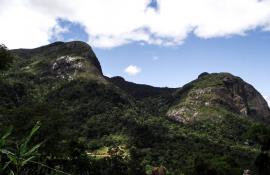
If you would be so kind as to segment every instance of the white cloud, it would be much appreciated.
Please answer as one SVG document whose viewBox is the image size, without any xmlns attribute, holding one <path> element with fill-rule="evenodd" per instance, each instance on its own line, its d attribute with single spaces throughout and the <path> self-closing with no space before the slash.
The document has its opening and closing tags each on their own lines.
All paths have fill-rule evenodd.
<svg viewBox="0 0 270 175">
<path fill-rule="evenodd" d="M 81 24 L 89 36 L 89 43 L 96 47 L 114 47 L 133 42 L 139 42 L 166 46 L 182 44 L 189 33 L 193 32 L 197 36 L 202 38 L 223 37 L 234 35 L 245 35 L 247 31 L 257 28 L 260 28 L 266 31 L 270 31 L 270 0 L 167 0 L 158 0 L 158 11 L 147 7 L 150 0 L 115 0 L 113 1 L 103 0 L 13 0 L 0 0 L 0 19 L 1 23 L 0 32 L 0 42 L 2 42 L 11 48 L 26 47 L 34 47 L 48 43 L 50 38 L 56 34 L 52 30 L 56 28 L 61 28 L 57 23 L 58 18 Z"/>
<path fill-rule="evenodd" d="M 129 66 L 125 68 L 124 72 L 130 75 L 136 75 L 141 72 L 141 68 L 137 67 L 139 66 L 133 65 L 129 65 Z"/>
<path fill-rule="evenodd" d="M 159 57 L 158 56 L 154 56 L 153 59 L 155 61 L 159 59 Z"/>
<path fill-rule="evenodd" d="M 51 31 L 49 32 L 51 32 L 51 36 L 55 38 L 55 39 L 59 41 L 64 40 L 63 36 L 61 35 L 64 33 L 70 32 L 69 31 L 69 27 L 62 27 L 58 25 L 54 26 L 56 27 L 53 27 Z"/>
<path fill-rule="evenodd" d="M 270 96 L 264 96 L 264 97 L 270 107 Z"/>
</svg>

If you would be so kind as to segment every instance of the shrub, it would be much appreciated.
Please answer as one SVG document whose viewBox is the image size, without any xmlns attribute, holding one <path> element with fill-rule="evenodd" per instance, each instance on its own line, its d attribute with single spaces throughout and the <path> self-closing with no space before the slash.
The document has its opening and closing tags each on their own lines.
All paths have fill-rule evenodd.
<svg viewBox="0 0 270 175">
<path fill-rule="evenodd" d="M 4 70 L 8 68 L 13 61 L 13 57 L 11 53 L 7 48 L 5 45 L 1 44 L 0 47 L 0 70 Z"/>
</svg>

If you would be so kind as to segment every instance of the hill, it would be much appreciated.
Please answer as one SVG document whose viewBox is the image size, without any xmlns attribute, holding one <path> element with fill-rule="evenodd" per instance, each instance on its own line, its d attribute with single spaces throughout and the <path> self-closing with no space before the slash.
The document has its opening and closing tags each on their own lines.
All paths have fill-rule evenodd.
<svg viewBox="0 0 270 175">
<path fill-rule="evenodd" d="M 15 59 L 9 70 L 2 72 L 0 83 L 0 130 L 2 134 L 10 125 L 14 126 L 14 131 L 9 144 L 15 148 L 15 143 L 22 138 L 25 134 L 37 121 L 41 121 L 42 125 L 38 134 L 34 139 L 34 143 L 44 142 L 40 150 L 41 154 L 39 161 L 72 174 L 107 174 L 114 175 L 129 174 L 136 175 L 149 174 L 158 167 L 165 167 L 169 174 L 231 174 L 243 174 L 244 169 L 250 169 L 254 172 L 260 172 L 259 156 L 264 155 L 270 145 L 270 131 L 269 127 L 270 111 L 265 101 L 256 89 L 238 77 L 227 73 L 202 74 L 195 80 L 180 88 L 161 88 L 129 82 L 120 77 L 114 77 L 110 78 L 103 75 L 99 61 L 90 46 L 82 42 L 75 41 L 66 43 L 59 42 L 33 49 L 19 49 L 11 51 Z M 49 174 L 54 172 L 43 167 L 28 165 L 24 170 L 26 174 Z"/>
<path fill-rule="evenodd" d="M 179 94 L 178 103 L 169 109 L 168 114 L 169 117 L 177 121 L 183 122 L 187 122 L 204 118 L 204 117 L 209 118 L 209 117 L 222 116 L 222 113 L 230 112 L 236 114 L 262 121 L 269 122 L 270 118 L 270 113 L 268 105 L 266 101 L 263 97 L 254 87 L 249 84 L 245 82 L 240 78 L 228 73 L 218 73 L 211 74 L 205 73 L 200 75 L 198 79 L 184 86 L 178 93 Z"/>
</svg>

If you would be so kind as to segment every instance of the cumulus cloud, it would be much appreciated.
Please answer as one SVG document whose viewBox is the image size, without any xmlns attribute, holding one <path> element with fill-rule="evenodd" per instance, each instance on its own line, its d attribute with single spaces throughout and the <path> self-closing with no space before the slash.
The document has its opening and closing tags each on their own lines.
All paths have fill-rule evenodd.
<svg viewBox="0 0 270 175">
<path fill-rule="evenodd" d="M 130 75 L 136 75 L 141 72 L 141 68 L 135 65 L 129 65 L 129 66 L 125 68 L 124 72 Z"/>
<path fill-rule="evenodd" d="M 65 31 L 58 23 L 59 18 L 82 25 L 89 37 L 88 41 L 92 46 L 99 47 L 114 47 L 133 42 L 139 42 L 147 44 L 152 44 L 168 46 L 182 44 L 188 35 L 192 33 L 201 38 L 224 37 L 235 35 L 245 35 L 247 31 L 259 28 L 266 31 L 270 30 L 270 0 L 167 0 L 157 0 L 157 9 L 148 7 L 152 0 L 114 0 L 112 1 L 104 0 L 23 0 L 0 0 L 0 19 L 1 23 L 0 32 L 0 42 L 5 43 L 9 48 L 28 47 L 33 47 L 48 43 L 51 38 L 58 34 L 53 31 Z"/>
</svg>

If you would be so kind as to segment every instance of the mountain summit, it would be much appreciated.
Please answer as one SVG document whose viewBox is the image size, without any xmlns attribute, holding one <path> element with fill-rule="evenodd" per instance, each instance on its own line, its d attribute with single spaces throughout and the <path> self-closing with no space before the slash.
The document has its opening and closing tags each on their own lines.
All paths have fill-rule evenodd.
<svg viewBox="0 0 270 175">
<path fill-rule="evenodd" d="M 167 170 L 171 175 L 188 174 L 241 175 L 247 168 L 255 171 L 261 163 L 261 156 L 266 156 L 261 150 L 265 151 L 270 148 L 270 110 L 265 100 L 255 88 L 240 78 L 228 73 L 203 73 L 195 80 L 179 88 L 163 88 L 129 82 L 121 77 L 104 77 L 99 61 L 89 45 L 83 42 L 76 41 L 74 42 L 58 42 L 33 49 L 20 49 L 12 50 L 14 60 L 9 69 L 0 74 L 0 134 L 10 126 L 14 126 L 14 134 L 11 141 L 14 146 L 37 121 L 41 121 L 42 125 L 38 137 L 33 140 L 38 143 L 43 142 L 41 152 L 45 162 L 54 168 L 59 169 L 75 174 L 82 174 L 105 175 L 112 174 L 123 175 L 127 174 L 138 175 L 145 175 L 160 169 Z M 53 174 L 42 168 L 33 167 L 28 172 L 36 172 L 33 174 Z M 31 164 L 24 169 L 30 168 Z"/>
<path fill-rule="evenodd" d="M 248 117 L 259 120 L 270 122 L 270 111 L 266 101 L 260 93 L 252 86 L 244 81 L 240 78 L 228 73 L 212 73 L 214 74 L 202 73 L 198 78 L 198 79 L 186 85 L 178 92 L 180 96 L 179 96 L 177 104 L 170 108 L 167 115 L 174 120 L 182 122 L 187 122 L 204 118 L 215 117 L 221 117 L 225 113 L 233 113 Z"/>
<path fill-rule="evenodd" d="M 176 121 L 185 123 L 211 116 L 220 116 L 221 113 L 226 111 L 262 121 L 270 122 L 270 112 L 267 103 L 260 93 L 252 86 L 244 81 L 240 78 L 228 73 L 216 73 L 210 74 L 205 72 L 199 75 L 197 79 L 180 88 L 161 88 L 138 84 L 126 81 L 121 77 L 114 77 L 110 78 L 106 77 L 102 74 L 102 69 L 97 57 L 90 46 L 86 43 L 79 41 L 74 41 L 70 42 L 57 42 L 44 46 L 33 49 L 20 49 L 12 50 L 12 52 L 18 59 L 21 64 L 20 70 L 23 72 L 29 72 L 34 73 L 36 77 L 43 78 L 68 80 L 70 81 L 77 78 L 84 78 L 96 80 L 107 83 L 110 83 L 119 88 L 126 94 L 138 100 L 142 100 L 149 97 L 162 97 L 162 101 L 168 101 L 168 107 L 167 116 Z"/>
<path fill-rule="evenodd" d="M 26 71 L 34 71 L 37 75 L 42 77 L 47 76 L 55 77 L 66 79 L 72 79 L 76 77 L 102 77 L 102 70 L 99 62 L 95 54 L 90 46 L 86 43 L 79 41 L 74 41 L 70 42 L 56 42 L 48 45 L 33 49 L 20 49 L 12 50 L 12 53 L 20 59 L 22 59 L 26 62 L 30 62 L 26 66 L 22 68 Z"/>
</svg>

